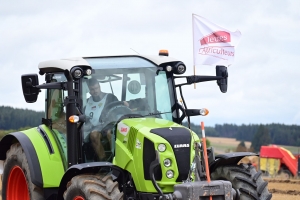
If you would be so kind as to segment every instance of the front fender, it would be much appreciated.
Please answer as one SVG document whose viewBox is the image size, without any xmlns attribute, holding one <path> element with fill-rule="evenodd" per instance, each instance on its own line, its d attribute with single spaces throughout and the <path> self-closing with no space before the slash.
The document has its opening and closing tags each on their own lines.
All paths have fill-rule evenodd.
<svg viewBox="0 0 300 200">
<path fill-rule="evenodd" d="M 212 173 L 217 167 L 227 165 L 236 165 L 243 157 L 250 156 L 258 156 L 258 154 L 250 152 L 232 152 L 234 153 L 230 153 L 220 154 L 214 157 L 217 158 L 212 162 L 210 164 L 210 173 Z"/>
<path fill-rule="evenodd" d="M 24 133 L 20 132 L 15 132 L 9 134 L 2 138 L 0 142 L 0 159 L 5 161 L 6 157 L 6 153 L 10 148 L 10 146 L 14 143 L 18 141 L 21 145 L 23 149 L 27 159 L 30 171 L 31 179 L 33 184 L 38 185 L 36 186 L 41 187 L 43 186 L 43 182 L 41 170 L 37 154 L 33 145 L 31 141 Z"/>
<path fill-rule="evenodd" d="M 106 167 L 113 168 L 117 169 L 119 167 L 114 166 L 112 163 L 108 162 L 94 162 L 90 163 L 84 163 L 71 166 L 66 172 L 62 178 L 60 184 L 58 192 L 57 200 L 63 200 L 63 194 L 67 188 L 67 183 L 75 176 L 80 174 L 84 174 L 88 173 L 88 174 L 92 173 L 94 174 L 98 173 L 101 168 Z"/>
<path fill-rule="evenodd" d="M 17 132 L 11 133 L 5 136 L 0 142 L 0 160 L 6 160 L 6 153 L 9 149 L 11 145 L 16 142 L 20 143 L 23 149 L 27 159 L 30 171 L 32 182 L 39 187 L 44 188 L 53 188 L 58 187 L 65 170 L 63 164 L 62 156 L 52 132 L 49 128 L 42 124 L 41 126 L 29 129 L 21 132 Z"/>
</svg>

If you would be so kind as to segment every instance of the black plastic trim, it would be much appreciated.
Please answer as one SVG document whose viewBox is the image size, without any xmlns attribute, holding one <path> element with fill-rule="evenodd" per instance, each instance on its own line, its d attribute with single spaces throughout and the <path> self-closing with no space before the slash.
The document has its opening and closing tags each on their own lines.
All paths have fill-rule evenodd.
<svg viewBox="0 0 300 200">
<path fill-rule="evenodd" d="M 160 194 L 145 193 L 142 193 L 142 192 L 138 194 L 139 199 L 142 200 L 146 200 L 159 199 L 160 198 Z"/>
<path fill-rule="evenodd" d="M 48 148 L 50 154 L 54 154 L 54 150 L 50 140 L 48 136 L 45 132 L 41 126 L 40 125 L 37 129 L 39 133 L 40 133 L 44 140 Z"/>
<path fill-rule="evenodd" d="M 177 164 L 179 174 L 177 179 L 176 182 L 181 182 L 187 178 L 190 168 L 190 151 L 191 139 L 191 135 L 190 131 L 186 128 L 182 127 L 170 127 L 168 128 L 161 128 L 151 129 L 150 132 L 160 136 L 169 142 L 169 143 L 172 147 L 175 157 Z M 174 146 L 179 144 L 185 144 L 189 145 L 183 148 L 177 148 Z M 148 153 L 148 148 L 147 151 Z"/>
<path fill-rule="evenodd" d="M 150 167 L 152 162 L 156 160 L 156 154 L 154 146 L 154 144 L 152 141 L 145 137 L 144 140 L 143 145 L 143 159 L 144 175 L 144 179 L 147 180 L 152 180 L 151 178 L 152 174 L 148 173 L 150 172 Z M 162 172 L 161 167 L 160 165 L 153 169 L 155 180 L 160 181 L 162 178 Z"/>
<path fill-rule="evenodd" d="M 5 161 L 6 157 L 6 153 L 9 149 L 11 145 L 12 144 L 17 140 L 21 145 L 25 153 L 27 160 L 29 166 L 32 183 L 39 187 L 43 188 L 43 182 L 41 170 L 40 165 L 35 148 L 30 140 L 24 133 L 20 132 L 15 132 L 8 135 L 6 135 L 0 142 L 0 159 Z"/>
<path fill-rule="evenodd" d="M 57 198 L 58 188 L 43 188 L 44 196 L 45 200 L 56 200 Z"/>
<path fill-rule="evenodd" d="M 298 155 L 298 175 L 300 178 L 300 155 Z"/>
</svg>

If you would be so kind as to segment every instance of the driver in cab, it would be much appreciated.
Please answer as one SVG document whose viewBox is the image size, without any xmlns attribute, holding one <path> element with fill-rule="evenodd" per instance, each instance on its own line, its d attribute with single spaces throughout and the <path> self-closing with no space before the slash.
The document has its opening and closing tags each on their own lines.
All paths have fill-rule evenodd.
<svg viewBox="0 0 300 200">
<path fill-rule="evenodd" d="M 86 113 L 85 114 L 89 120 L 90 124 L 92 127 L 91 131 L 88 137 L 100 161 L 105 159 L 106 155 L 105 154 L 104 148 L 101 143 L 101 139 L 107 137 L 108 141 L 109 141 L 109 145 L 111 145 L 111 129 L 109 128 L 106 129 L 102 127 L 102 121 L 104 117 L 105 119 L 105 113 L 103 113 L 103 109 L 104 110 L 106 105 L 112 102 L 119 101 L 117 97 L 113 94 L 109 93 L 105 93 L 101 91 L 101 88 L 99 83 L 96 78 L 92 78 L 87 81 L 87 83 L 91 97 L 88 98 L 87 101 L 84 113 Z M 124 102 L 125 107 L 130 105 L 126 102 Z"/>
</svg>

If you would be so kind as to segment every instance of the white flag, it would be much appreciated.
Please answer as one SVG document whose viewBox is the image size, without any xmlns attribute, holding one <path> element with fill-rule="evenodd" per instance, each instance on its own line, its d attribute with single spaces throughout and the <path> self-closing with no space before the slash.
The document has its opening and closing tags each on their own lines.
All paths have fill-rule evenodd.
<svg viewBox="0 0 300 200">
<path fill-rule="evenodd" d="M 194 59 L 194 65 L 230 65 L 234 62 L 235 49 L 240 39 L 241 35 L 240 31 L 231 32 L 217 25 L 210 22 L 206 19 L 197 15 L 193 14 L 193 37 Z"/>
</svg>

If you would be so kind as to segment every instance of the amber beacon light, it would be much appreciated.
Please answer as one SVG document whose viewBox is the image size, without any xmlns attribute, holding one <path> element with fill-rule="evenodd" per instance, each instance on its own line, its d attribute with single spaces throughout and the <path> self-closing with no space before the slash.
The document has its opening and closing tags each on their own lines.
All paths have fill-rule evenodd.
<svg viewBox="0 0 300 200">
<path fill-rule="evenodd" d="M 159 52 L 159 56 L 168 56 L 169 55 L 168 50 L 160 50 Z"/>
</svg>

